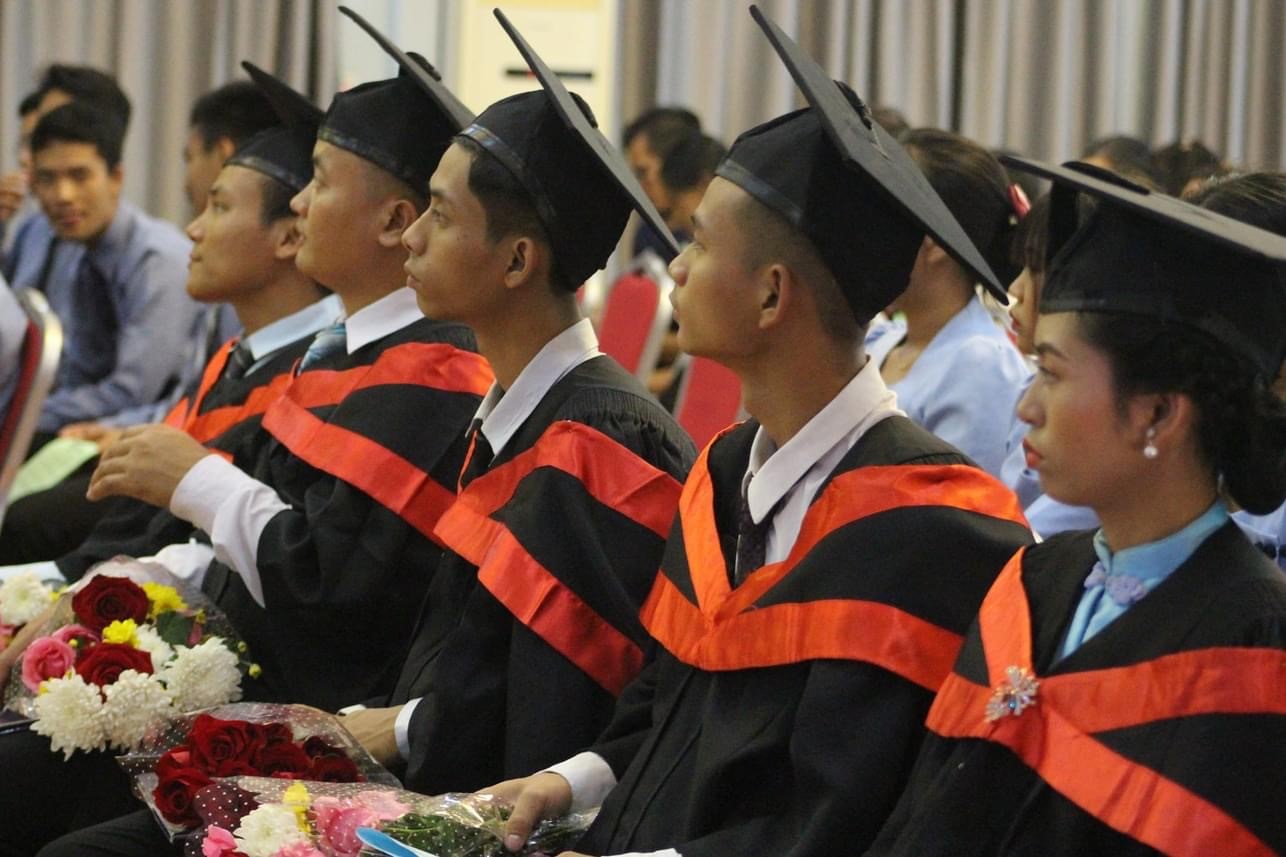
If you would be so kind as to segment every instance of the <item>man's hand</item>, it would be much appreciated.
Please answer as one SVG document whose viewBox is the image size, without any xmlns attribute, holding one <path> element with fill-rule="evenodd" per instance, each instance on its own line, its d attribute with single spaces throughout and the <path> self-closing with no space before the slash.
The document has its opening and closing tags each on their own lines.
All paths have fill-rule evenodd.
<svg viewBox="0 0 1286 857">
<path fill-rule="evenodd" d="M 357 710 L 342 717 L 342 724 L 377 761 L 388 767 L 401 761 L 395 737 L 395 721 L 403 706 L 395 707 Z"/>
<path fill-rule="evenodd" d="M 96 422 L 80 422 L 66 425 L 58 431 L 59 437 L 88 441 L 98 444 L 101 453 L 121 438 L 124 430 L 120 428 L 106 425 Z"/>
<path fill-rule="evenodd" d="M 506 781 L 484 789 L 480 793 L 491 794 L 513 805 L 513 810 L 506 825 L 505 848 L 513 853 L 520 850 L 537 824 L 542 820 L 556 818 L 566 814 L 571 806 L 572 798 L 571 786 L 563 776 L 550 772 L 543 772 L 529 777 Z M 566 856 L 574 852 L 564 852 Z"/>
<path fill-rule="evenodd" d="M 98 466 L 92 476 L 86 497 L 94 502 L 110 496 L 129 496 L 166 509 L 178 484 L 191 468 L 211 452 L 185 432 L 167 425 L 153 424 L 125 429 L 117 442 L 103 452 Z"/>
<path fill-rule="evenodd" d="M 52 604 L 39 616 L 26 624 L 10 641 L 7 647 L 0 651 L 0 676 L 9 676 L 12 669 L 30 643 L 51 630 L 47 626 L 54 613 L 54 608 Z"/>
<path fill-rule="evenodd" d="M 8 221 L 21 205 L 27 193 L 28 187 L 28 181 L 25 173 L 21 169 L 0 175 L 0 223 Z"/>
</svg>

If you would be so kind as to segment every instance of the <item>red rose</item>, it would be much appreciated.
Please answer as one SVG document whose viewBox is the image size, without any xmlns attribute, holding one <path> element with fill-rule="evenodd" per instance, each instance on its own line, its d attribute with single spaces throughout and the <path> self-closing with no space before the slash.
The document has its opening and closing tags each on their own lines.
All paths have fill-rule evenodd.
<svg viewBox="0 0 1286 857">
<path fill-rule="evenodd" d="M 243 766 L 251 766 L 256 753 L 265 746 L 263 730 L 259 725 L 239 720 L 221 720 L 202 713 L 195 719 L 188 738 L 188 745 L 191 749 L 193 764 L 203 771 L 220 776 L 230 776 L 235 774 L 226 772 L 246 773 Z"/>
<path fill-rule="evenodd" d="M 294 741 L 293 731 L 289 725 L 277 722 L 263 724 L 262 728 L 265 744 L 270 745 L 280 743 L 290 743 Z"/>
<path fill-rule="evenodd" d="M 101 687 L 114 683 L 122 672 L 130 670 L 145 674 L 153 674 L 152 660 L 148 653 L 125 644 L 101 643 L 92 648 L 75 666 L 76 672 L 86 680 Z"/>
<path fill-rule="evenodd" d="M 312 761 L 302 747 L 293 743 L 277 743 L 260 749 L 255 758 L 254 764 L 262 776 L 268 776 L 292 778 L 300 778 L 309 773 L 312 767 Z"/>
<path fill-rule="evenodd" d="M 303 742 L 303 748 L 310 758 L 316 758 L 322 756 L 345 756 L 344 751 L 331 743 L 321 736 L 311 736 Z"/>
<path fill-rule="evenodd" d="M 197 792 L 194 800 L 196 813 L 204 826 L 216 825 L 230 831 L 236 831 L 243 818 L 260 805 L 253 794 L 226 781 L 217 781 Z"/>
<path fill-rule="evenodd" d="M 86 586 L 74 595 L 72 602 L 73 610 L 81 622 L 96 632 L 100 632 L 113 621 L 131 619 L 140 623 L 146 620 L 151 604 L 144 590 L 129 579 L 99 575 L 92 578 Z"/>
<path fill-rule="evenodd" d="M 169 822 L 187 827 L 194 826 L 201 821 L 197 814 L 194 800 L 197 792 L 211 783 L 210 778 L 196 768 L 169 766 L 163 776 L 158 762 L 158 784 L 153 793 L 153 797 L 160 812 Z"/>
<path fill-rule="evenodd" d="M 307 778 L 311 780 L 347 783 L 362 781 L 362 778 L 355 763 L 346 756 L 322 755 L 313 758 L 312 765 Z"/>
</svg>

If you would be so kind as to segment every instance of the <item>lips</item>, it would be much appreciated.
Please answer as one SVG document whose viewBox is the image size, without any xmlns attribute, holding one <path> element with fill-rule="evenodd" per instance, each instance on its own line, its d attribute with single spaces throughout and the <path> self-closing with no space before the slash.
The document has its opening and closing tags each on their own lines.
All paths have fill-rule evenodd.
<svg viewBox="0 0 1286 857">
<path fill-rule="evenodd" d="M 1039 469 L 1040 465 L 1043 461 L 1043 456 L 1032 446 L 1028 440 L 1024 439 L 1022 445 L 1024 452 L 1027 467 L 1033 469 Z"/>
</svg>

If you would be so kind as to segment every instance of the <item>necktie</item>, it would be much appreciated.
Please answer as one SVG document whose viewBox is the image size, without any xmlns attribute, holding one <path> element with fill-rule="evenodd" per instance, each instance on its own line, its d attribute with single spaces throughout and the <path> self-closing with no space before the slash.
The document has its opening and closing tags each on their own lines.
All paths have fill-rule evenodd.
<svg viewBox="0 0 1286 857">
<path fill-rule="evenodd" d="M 750 511 L 747 494 L 743 491 L 738 510 L 738 539 L 733 582 L 734 586 L 738 585 L 753 571 L 763 566 L 765 562 L 767 541 L 775 508 L 770 511 L 761 522 L 755 523 Z"/>
<path fill-rule="evenodd" d="M 494 453 L 489 443 L 481 430 L 481 420 L 475 419 L 470 430 L 472 436 L 469 459 L 465 464 L 460 477 L 459 486 L 461 490 L 476 478 L 486 472 L 494 458 Z"/>
<path fill-rule="evenodd" d="M 339 321 L 317 333 L 300 363 L 300 371 L 305 370 L 322 360 L 342 350 L 346 344 L 346 329 L 344 321 Z"/>
<path fill-rule="evenodd" d="M 255 359 L 250 348 L 246 346 L 244 342 L 239 341 L 229 354 L 222 377 L 231 380 L 242 378 L 253 363 Z"/>
</svg>

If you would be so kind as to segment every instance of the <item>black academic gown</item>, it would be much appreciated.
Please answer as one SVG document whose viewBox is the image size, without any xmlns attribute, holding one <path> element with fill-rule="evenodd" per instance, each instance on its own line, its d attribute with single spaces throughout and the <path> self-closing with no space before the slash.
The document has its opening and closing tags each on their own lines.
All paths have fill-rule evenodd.
<svg viewBox="0 0 1286 857">
<path fill-rule="evenodd" d="M 261 429 L 263 413 L 288 385 L 295 362 L 302 357 L 312 340 L 311 333 L 264 357 L 253 373 L 234 378 L 223 377 L 232 342 L 219 349 L 207 365 L 200 384 L 192 396 L 182 398 L 164 422 L 189 432 L 200 442 L 246 468 L 269 438 Z M 185 542 L 197 531 L 192 525 L 169 512 L 133 498 L 115 497 L 103 501 L 111 506 L 81 547 L 55 561 L 60 571 L 70 581 L 79 580 L 93 565 L 117 556 L 141 557 L 151 555 L 167 545 Z"/>
<path fill-rule="evenodd" d="M 592 740 L 609 720 L 616 696 L 643 666 L 649 641 L 637 613 L 651 586 L 681 486 L 696 451 L 689 438 L 628 373 L 608 357 L 596 357 L 575 368 L 551 388 L 484 474 L 468 482 L 436 531 L 450 550 L 437 574 L 392 703 L 423 696 L 409 725 L 411 752 L 405 780 L 409 788 L 428 793 L 471 790 L 551 764 Z"/>
<path fill-rule="evenodd" d="M 930 733 L 906 793 L 869 855 L 1040 855 L 1046 857 L 1092 857 L 1096 855 L 1264 855 L 1286 853 L 1286 788 L 1286 578 L 1230 523 L 1208 538 L 1189 559 L 1143 599 L 1060 662 L 1055 658 L 1095 560 L 1091 533 L 1064 533 L 1015 557 L 985 601 L 952 674 L 929 715 Z M 1027 668 L 1038 682 L 1032 706 L 988 721 L 986 704 L 1010 682 L 1009 667 Z"/>
<path fill-rule="evenodd" d="M 741 854 L 818 855 L 853 853 L 867 845 L 895 804 L 925 732 L 921 725 L 937 685 L 947 675 L 971 616 L 1006 559 L 1031 539 L 1014 495 L 952 448 L 900 416 L 873 425 L 842 460 L 813 501 L 788 559 L 754 571 L 734 590 L 729 583 L 736 542 L 736 510 L 757 424 L 752 421 L 717 438 L 696 463 L 686 485 L 658 581 L 643 611 L 644 622 L 663 648 L 658 657 L 624 694 L 612 725 L 592 749 L 606 760 L 619 779 L 577 851 L 606 854 L 676 848 L 686 857 Z"/>
<path fill-rule="evenodd" d="M 421 319 L 349 355 L 341 352 L 300 373 L 264 415 L 263 427 L 275 442 L 265 445 L 249 473 L 275 490 L 288 507 L 270 520 L 259 538 L 257 560 L 266 606 L 256 604 L 238 574 L 216 560 L 205 577 L 204 590 L 227 614 L 263 670 L 255 694 L 263 699 L 311 704 L 331 711 L 391 689 L 417 612 L 442 553 L 431 530 L 454 497 L 455 479 L 463 458 L 466 429 L 492 379 L 489 367 L 475 351 L 472 333 L 462 326 Z"/>
</svg>

